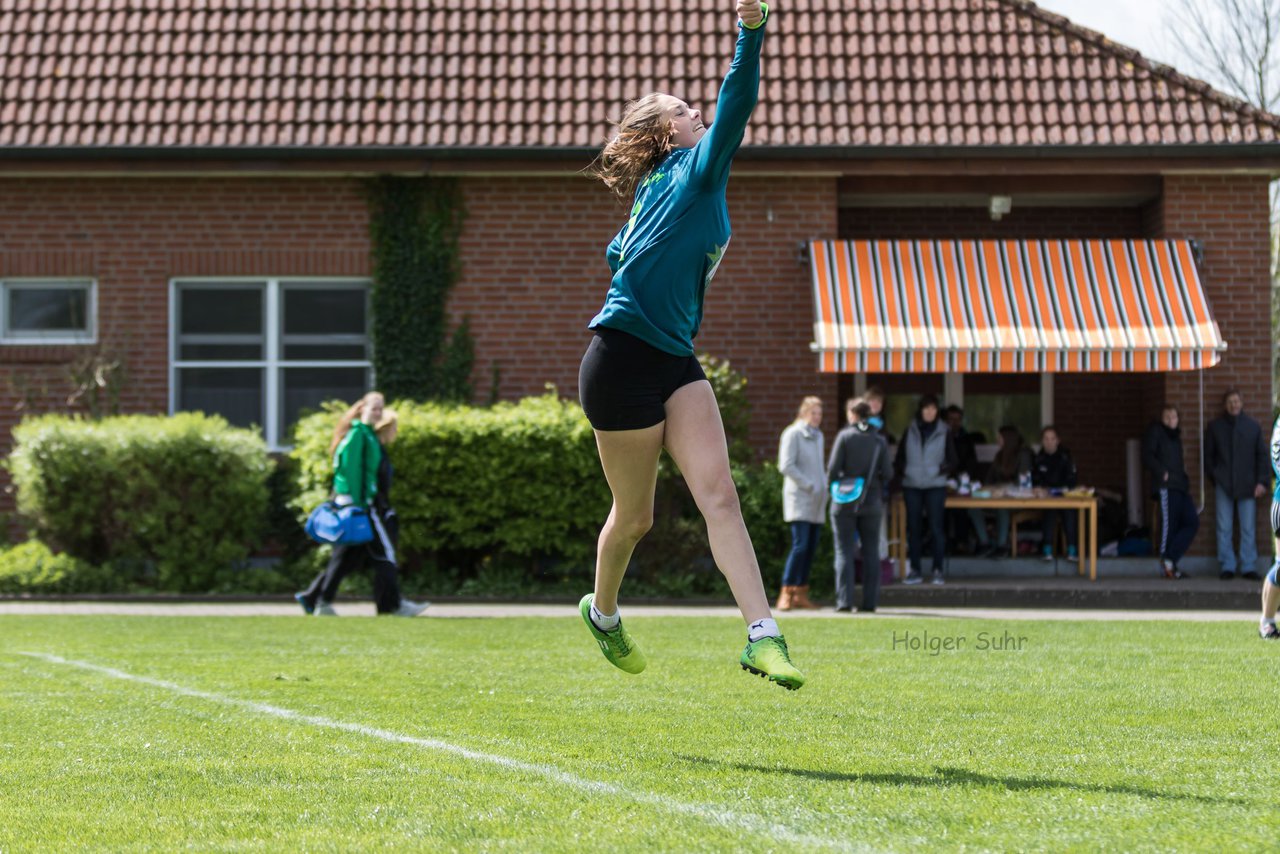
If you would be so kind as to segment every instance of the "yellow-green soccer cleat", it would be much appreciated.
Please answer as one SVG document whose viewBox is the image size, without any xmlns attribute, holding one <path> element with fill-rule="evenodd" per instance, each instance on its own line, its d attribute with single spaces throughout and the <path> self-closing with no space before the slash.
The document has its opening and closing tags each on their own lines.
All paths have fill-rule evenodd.
<svg viewBox="0 0 1280 854">
<path fill-rule="evenodd" d="M 740 664 L 744 670 L 767 678 L 771 681 L 789 690 L 797 690 L 804 685 L 806 676 L 791 663 L 785 638 L 779 637 L 766 637 L 754 642 L 749 640 L 740 658 Z"/>
<path fill-rule="evenodd" d="M 648 663 L 645 656 L 637 647 L 621 620 L 616 629 L 607 632 L 599 629 L 591 620 L 590 613 L 594 594 L 587 594 L 580 602 L 580 613 L 607 660 L 619 669 L 632 674 L 637 674 L 643 671 Z"/>
</svg>

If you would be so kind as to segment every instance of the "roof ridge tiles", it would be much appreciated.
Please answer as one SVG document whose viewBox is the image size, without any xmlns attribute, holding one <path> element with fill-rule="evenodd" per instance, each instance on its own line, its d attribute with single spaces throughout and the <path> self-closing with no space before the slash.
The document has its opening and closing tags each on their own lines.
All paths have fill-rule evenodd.
<svg viewBox="0 0 1280 854">
<path fill-rule="evenodd" d="M 989 0 L 1029 15 L 1050 26 L 1068 33 L 1113 55 L 1124 58 L 1135 66 L 1143 68 L 1152 74 L 1208 97 L 1222 105 L 1280 129 L 1280 116 L 1269 113 L 1243 100 L 1217 89 L 1207 82 L 1180 72 L 1172 66 L 1152 60 L 1136 49 L 1111 40 L 1104 34 L 1078 24 L 1066 17 L 1046 10 L 1030 0 Z"/>
<path fill-rule="evenodd" d="M 732 43 L 721 0 L 682 0 L 683 17 L 662 14 L 662 1 L 641 10 L 648 27 L 625 27 L 606 0 L 544 0 L 550 13 L 525 21 L 536 0 L 451 0 L 426 7 L 418 0 L 45 0 L 37 14 L 28 3 L 0 2 L 0 82 L 9 102 L 0 102 L 0 140 L 25 139 L 38 146 L 264 144 L 305 147 L 332 144 L 595 147 L 627 98 L 655 89 L 673 92 L 711 111 Z M 848 8 L 816 1 L 780 10 L 767 45 L 761 103 L 746 133 L 747 146 L 940 145 L 1228 144 L 1280 140 L 1280 119 L 1026 0 L 857 0 Z"/>
</svg>

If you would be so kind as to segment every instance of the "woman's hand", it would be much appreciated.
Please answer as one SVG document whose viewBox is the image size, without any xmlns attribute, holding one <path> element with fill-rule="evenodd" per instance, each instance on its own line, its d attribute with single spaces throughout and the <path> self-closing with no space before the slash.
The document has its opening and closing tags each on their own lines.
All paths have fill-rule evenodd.
<svg viewBox="0 0 1280 854">
<path fill-rule="evenodd" d="M 759 26 L 763 18 L 763 12 L 759 0 L 737 0 L 737 5 L 736 10 L 739 18 L 743 25 L 749 28 L 753 28 Z"/>
</svg>

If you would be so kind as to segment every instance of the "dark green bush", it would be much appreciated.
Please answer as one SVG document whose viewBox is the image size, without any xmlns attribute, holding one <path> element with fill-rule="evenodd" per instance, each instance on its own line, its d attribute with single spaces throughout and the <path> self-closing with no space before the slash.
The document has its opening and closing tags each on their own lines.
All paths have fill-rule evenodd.
<svg viewBox="0 0 1280 854">
<path fill-rule="evenodd" d="M 755 456 L 748 442 L 750 423 L 750 405 L 746 394 L 747 378 L 732 368 L 730 362 L 705 354 L 699 354 L 698 359 L 715 394 L 725 431 L 730 460 L 734 463 L 744 465 L 751 463 Z"/>
<path fill-rule="evenodd" d="M 28 419 L 14 429 L 15 446 L 8 464 L 17 492 L 18 512 L 28 520 L 36 537 L 56 550 L 94 565 L 124 566 L 145 576 L 159 589 L 179 591 L 211 590 L 221 572 L 247 558 L 261 537 L 267 518 L 269 461 L 263 440 L 255 433 L 230 427 L 224 419 L 186 412 L 174 416 L 126 416 L 93 421 L 51 414 Z"/>
<path fill-rule="evenodd" d="M 550 394 L 486 408 L 398 402 L 393 405 L 400 417 L 399 436 L 390 453 L 395 472 L 391 498 L 400 519 L 400 551 L 406 557 L 429 552 L 450 551 L 469 553 L 474 561 L 493 554 L 525 556 L 552 555 L 577 565 L 590 565 L 598 530 L 610 508 L 610 495 L 599 464 L 593 434 L 579 406 Z M 299 422 L 292 456 L 298 475 L 299 492 L 293 504 L 300 517 L 326 498 L 332 487 L 332 462 L 327 447 L 341 406 L 336 404 Z"/>
</svg>

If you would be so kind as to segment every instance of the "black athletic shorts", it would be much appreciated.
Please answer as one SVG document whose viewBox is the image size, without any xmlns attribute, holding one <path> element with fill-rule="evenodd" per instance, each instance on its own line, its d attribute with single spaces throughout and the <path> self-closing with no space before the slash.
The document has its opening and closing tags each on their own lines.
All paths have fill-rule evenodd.
<svg viewBox="0 0 1280 854">
<path fill-rule="evenodd" d="M 678 388 L 706 378 L 696 357 L 671 355 L 625 332 L 599 326 L 592 329 L 595 334 L 581 362 L 579 378 L 580 401 L 591 424 L 596 430 L 613 431 L 647 428 L 662 422 L 666 417 L 664 404 Z"/>
</svg>

